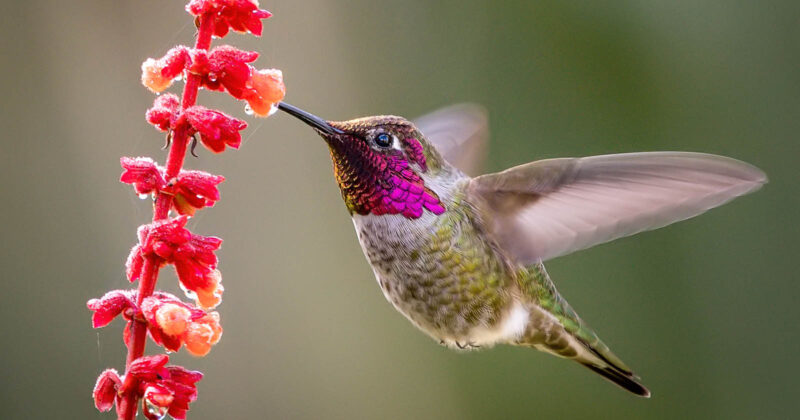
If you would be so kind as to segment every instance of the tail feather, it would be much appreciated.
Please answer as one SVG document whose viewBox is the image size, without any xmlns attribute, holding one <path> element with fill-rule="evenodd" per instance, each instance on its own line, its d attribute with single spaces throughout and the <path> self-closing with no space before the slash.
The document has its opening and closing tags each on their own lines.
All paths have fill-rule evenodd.
<svg viewBox="0 0 800 420">
<path fill-rule="evenodd" d="M 620 371 L 611 366 L 598 366 L 590 362 L 585 362 L 581 361 L 581 364 L 602 376 L 613 383 L 634 394 L 647 398 L 651 395 L 649 390 L 636 380 L 636 378 L 631 374 L 627 374 Z"/>
</svg>

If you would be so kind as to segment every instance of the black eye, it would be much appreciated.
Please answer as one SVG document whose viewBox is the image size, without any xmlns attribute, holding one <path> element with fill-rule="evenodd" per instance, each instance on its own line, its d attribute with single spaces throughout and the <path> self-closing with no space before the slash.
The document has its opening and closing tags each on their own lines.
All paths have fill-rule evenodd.
<svg viewBox="0 0 800 420">
<path fill-rule="evenodd" d="M 392 144 L 392 139 L 390 135 L 386 133 L 381 133 L 376 136 L 374 140 L 376 144 L 380 147 L 385 147 L 383 148 L 390 147 Z"/>
</svg>

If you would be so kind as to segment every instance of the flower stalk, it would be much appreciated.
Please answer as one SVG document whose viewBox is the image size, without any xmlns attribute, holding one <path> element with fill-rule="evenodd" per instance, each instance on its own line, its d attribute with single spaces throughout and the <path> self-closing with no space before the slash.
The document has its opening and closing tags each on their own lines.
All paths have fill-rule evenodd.
<svg viewBox="0 0 800 420">
<path fill-rule="evenodd" d="M 127 321 L 123 337 L 128 350 L 124 375 L 120 376 L 114 369 L 107 369 L 98 378 L 93 394 L 96 407 L 101 411 L 109 411 L 114 405 L 119 419 L 134 420 L 140 403 L 147 419 L 159 419 L 168 414 L 174 418 L 184 419 L 191 403 L 197 396 L 196 384 L 203 374 L 167 364 L 168 355 L 144 356 L 147 336 L 171 353 L 184 347 L 194 356 L 204 356 L 220 339 L 222 332 L 218 313 L 211 311 L 220 303 L 223 289 L 215 251 L 221 246 L 221 239 L 194 234 L 184 227 L 189 219 L 198 209 L 214 205 L 220 198 L 217 187 L 225 178 L 200 171 L 183 170 L 183 166 L 191 140 L 200 142 L 212 152 L 219 153 L 228 147 L 237 148 L 241 145 L 240 131 L 247 127 L 246 123 L 221 112 L 196 105 L 199 88 L 226 92 L 238 99 L 245 100 L 257 116 L 269 116 L 285 93 L 281 73 L 277 70 L 257 70 L 250 65 L 259 55 L 225 46 L 210 50 L 212 36 L 223 37 L 231 30 L 261 35 L 261 21 L 271 14 L 259 8 L 256 0 L 191 0 L 185 8 L 194 17 L 198 32 L 193 48 L 177 46 L 160 59 L 147 59 L 142 66 L 142 83 L 156 94 L 169 88 L 177 77 L 184 77 L 185 83 L 181 98 L 171 94 L 160 95 L 147 113 L 147 120 L 159 130 L 166 132 L 169 148 L 165 166 L 160 168 L 151 158 L 122 158 L 122 182 L 132 184 L 138 194 L 152 195 L 154 201 L 152 223 L 140 227 L 138 231 L 139 243 L 133 248 L 126 264 L 127 278 L 139 282 L 137 290 L 115 290 L 86 304 L 93 312 L 93 327 L 101 328 L 120 315 Z M 186 295 L 195 300 L 195 304 L 185 303 L 175 296 L 155 290 L 159 273 L 165 265 L 173 265 Z"/>
</svg>

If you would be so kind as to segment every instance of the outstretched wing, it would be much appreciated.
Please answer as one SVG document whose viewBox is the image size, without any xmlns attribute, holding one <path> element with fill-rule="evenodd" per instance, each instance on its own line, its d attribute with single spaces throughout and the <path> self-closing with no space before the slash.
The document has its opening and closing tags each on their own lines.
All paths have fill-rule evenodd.
<svg viewBox="0 0 800 420">
<path fill-rule="evenodd" d="M 734 159 L 708 154 L 681 152 L 651 152 L 543 160 L 521 165 L 499 173 L 480 176 L 471 180 L 467 190 L 468 200 L 484 213 L 488 230 L 501 247 L 521 262 L 528 264 L 553 258 L 642 231 L 654 229 L 695 216 L 739 196 L 756 190 L 767 181 L 765 174 L 756 167 Z"/>
<path fill-rule="evenodd" d="M 486 110 L 479 105 L 466 103 L 446 107 L 420 117 L 414 123 L 427 139 L 442 155 L 447 162 L 469 175 L 474 175 L 480 171 L 487 153 L 488 135 L 488 118 Z"/>
</svg>

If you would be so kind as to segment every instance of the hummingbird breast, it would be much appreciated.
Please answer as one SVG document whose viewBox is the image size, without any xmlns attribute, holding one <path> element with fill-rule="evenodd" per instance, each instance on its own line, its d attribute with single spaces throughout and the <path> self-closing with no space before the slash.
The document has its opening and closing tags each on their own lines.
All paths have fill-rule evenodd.
<svg viewBox="0 0 800 420">
<path fill-rule="evenodd" d="M 414 324 L 429 335 L 443 343 L 460 347 L 488 345 L 523 331 L 528 318 L 527 310 L 516 302 L 512 268 L 484 236 L 470 207 L 461 200 L 458 186 L 453 186 L 457 192 L 449 197 L 445 213 L 438 215 L 427 213 L 418 219 L 409 219 L 399 215 L 354 215 L 353 220 L 363 250 L 387 299 Z"/>
</svg>

